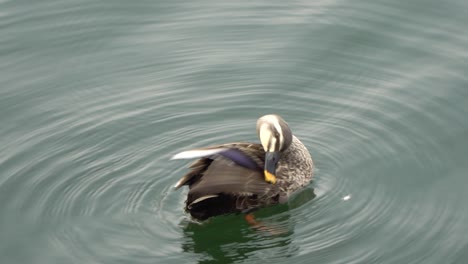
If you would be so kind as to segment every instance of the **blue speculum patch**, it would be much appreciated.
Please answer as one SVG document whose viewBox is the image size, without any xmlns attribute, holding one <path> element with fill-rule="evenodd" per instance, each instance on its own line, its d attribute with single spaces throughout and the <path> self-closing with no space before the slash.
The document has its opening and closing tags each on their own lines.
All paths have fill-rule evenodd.
<svg viewBox="0 0 468 264">
<path fill-rule="evenodd" d="M 226 149 L 225 151 L 218 153 L 221 155 L 233 161 L 237 164 L 243 167 L 245 167 L 254 170 L 261 170 L 261 169 L 257 164 L 256 162 L 251 159 L 251 158 L 241 151 L 237 149 Z"/>
</svg>

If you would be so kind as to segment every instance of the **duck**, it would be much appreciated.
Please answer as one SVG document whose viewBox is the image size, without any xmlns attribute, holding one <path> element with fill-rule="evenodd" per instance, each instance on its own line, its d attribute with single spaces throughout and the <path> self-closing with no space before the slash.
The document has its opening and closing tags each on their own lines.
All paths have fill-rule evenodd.
<svg viewBox="0 0 468 264">
<path fill-rule="evenodd" d="M 259 117 L 256 124 L 256 131 L 261 143 L 241 142 L 226 143 L 184 151 L 173 155 L 171 160 L 186 159 L 197 159 L 188 167 L 189 171 L 173 186 L 178 189 L 182 186 L 188 186 L 189 189 L 185 203 L 185 210 L 194 220 L 203 221 L 216 216 L 230 214 L 244 214 L 249 222 L 253 221 L 252 212 L 258 209 L 272 205 L 286 203 L 291 196 L 308 185 L 313 178 L 313 160 L 307 148 L 292 132 L 289 126 L 281 116 L 274 114 L 270 114 Z"/>
</svg>

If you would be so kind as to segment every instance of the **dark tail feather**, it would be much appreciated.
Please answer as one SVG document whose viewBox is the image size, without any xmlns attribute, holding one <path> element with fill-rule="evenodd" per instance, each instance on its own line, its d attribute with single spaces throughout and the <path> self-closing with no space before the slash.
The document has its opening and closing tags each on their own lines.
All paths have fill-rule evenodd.
<svg viewBox="0 0 468 264">
<path fill-rule="evenodd" d="M 209 195 L 198 198 L 191 201 L 190 196 L 187 202 L 186 211 L 190 213 L 193 218 L 197 219 L 202 221 L 214 216 L 238 212 L 239 210 L 236 209 L 236 198 L 232 196 L 223 194 L 217 195 Z"/>
</svg>

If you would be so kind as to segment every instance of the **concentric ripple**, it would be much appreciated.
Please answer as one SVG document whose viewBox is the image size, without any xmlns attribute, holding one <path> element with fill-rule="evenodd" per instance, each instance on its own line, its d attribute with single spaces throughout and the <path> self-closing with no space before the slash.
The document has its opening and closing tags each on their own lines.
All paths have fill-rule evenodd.
<svg viewBox="0 0 468 264">
<path fill-rule="evenodd" d="M 468 259 L 466 194 L 467 179 L 468 97 L 466 16 L 467 4 L 462 1 L 346 1 L 239 2 L 203 1 L 195 3 L 146 1 L 81 1 L 44 1 L 40 4 L 17 1 L 0 1 L 0 122 L 0 232 L 0 263 L 242 263 L 466 263 Z M 315 164 L 314 181 L 308 188 L 294 196 L 289 204 L 262 209 L 255 214 L 266 228 L 256 231 L 238 215 L 222 216 L 202 224 L 193 222 L 183 211 L 186 189 L 174 190 L 173 185 L 186 171 L 187 161 L 170 161 L 171 155 L 186 149 L 233 141 L 258 141 L 255 131 L 256 118 L 266 113 L 277 113 L 283 116 L 311 152 Z"/>
</svg>

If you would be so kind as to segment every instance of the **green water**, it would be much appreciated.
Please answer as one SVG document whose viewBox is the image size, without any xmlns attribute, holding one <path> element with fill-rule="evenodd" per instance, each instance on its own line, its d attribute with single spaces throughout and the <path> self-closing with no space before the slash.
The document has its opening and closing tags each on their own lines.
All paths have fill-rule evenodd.
<svg viewBox="0 0 468 264">
<path fill-rule="evenodd" d="M 281 263 L 468 263 L 468 76 L 468 2 L 461 0 L 438 1 L 368 0 L 332 1 L 120 1 L 45 1 L 2 0 L 0 7 L 0 263 Z M 267 208 L 256 213 L 258 220 L 284 231 L 278 235 L 253 231 L 239 215 L 220 217 L 202 225 L 192 223 L 182 209 L 187 189 L 174 191 L 172 187 L 186 169 L 187 161 L 169 161 L 171 155 L 189 148 L 234 141 L 257 141 L 255 123 L 258 116 L 275 112 L 286 119 L 294 132 L 309 148 L 316 166 L 313 183 L 287 205 Z"/>
</svg>

